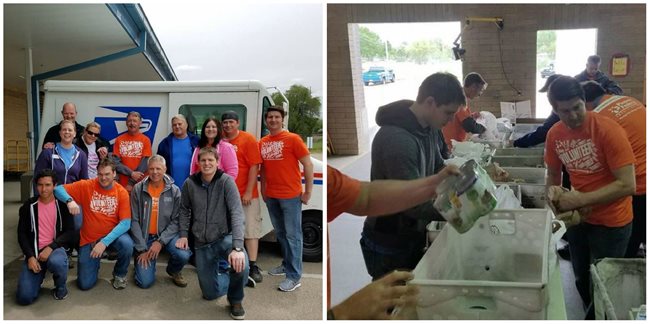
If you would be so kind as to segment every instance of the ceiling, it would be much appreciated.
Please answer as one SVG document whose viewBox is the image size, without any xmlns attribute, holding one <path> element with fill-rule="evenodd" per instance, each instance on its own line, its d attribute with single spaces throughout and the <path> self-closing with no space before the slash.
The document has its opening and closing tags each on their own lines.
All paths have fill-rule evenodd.
<svg viewBox="0 0 650 324">
<path fill-rule="evenodd" d="M 48 72 L 132 48 L 137 46 L 115 15 L 105 4 L 4 4 L 4 86 L 22 91 L 26 90 L 26 48 L 32 48 L 33 75 Z M 54 77 L 59 80 L 102 80 L 106 81 L 117 80 L 129 81 L 134 80 L 147 81 L 164 80 L 149 59 L 158 60 L 153 63 L 166 65 L 174 75 L 163 52 L 158 46 L 159 51 L 149 56 L 141 53 Z M 157 46 L 149 46 L 153 42 L 158 43 L 154 35 L 149 35 L 147 43 L 148 50 Z M 138 4 L 129 11 L 142 11 Z M 148 24 L 144 16 L 144 23 Z"/>
</svg>

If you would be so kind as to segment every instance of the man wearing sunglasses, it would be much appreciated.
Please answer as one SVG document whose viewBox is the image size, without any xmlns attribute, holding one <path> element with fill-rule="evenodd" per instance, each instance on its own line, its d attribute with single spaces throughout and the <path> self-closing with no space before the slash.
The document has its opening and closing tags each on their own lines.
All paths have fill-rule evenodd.
<svg viewBox="0 0 650 324">
<path fill-rule="evenodd" d="M 106 157 L 110 150 L 109 143 L 100 137 L 101 126 L 95 122 L 90 122 L 83 131 L 82 140 L 77 142 L 78 147 L 85 152 L 88 159 L 88 175 L 90 179 L 97 178 L 97 166 L 100 160 Z"/>
</svg>

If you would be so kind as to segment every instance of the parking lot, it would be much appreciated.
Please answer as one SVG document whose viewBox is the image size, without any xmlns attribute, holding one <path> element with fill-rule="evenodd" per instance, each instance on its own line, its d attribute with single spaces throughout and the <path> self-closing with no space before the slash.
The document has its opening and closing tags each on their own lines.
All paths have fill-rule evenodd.
<svg viewBox="0 0 650 324">
<path fill-rule="evenodd" d="M 212 301 L 202 299 L 195 268 L 187 265 L 183 273 L 189 284 L 184 289 L 175 286 L 165 272 L 167 256 L 163 255 L 157 264 L 156 284 L 149 289 L 141 289 L 136 286 L 133 277 L 133 266 L 129 267 L 128 286 L 123 290 L 114 290 L 111 285 L 113 262 L 103 258 L 97 285 L 89 291 L 78 290 L 76 283 L 77 271 L 76 266 L 68 271 L 68 284 L 69 296 L 65 300 L 57 301 L 52 298 L 49 290 L 55 286 L 50 273 L 41 287 L 41 294 L 35 303 L 29 306 L 20 306 L 15 301 L 16 286 L 22 263 L 22 253 L 17 242 L 17 230 L 20 190 L 20 183 L 4 181 L 4 320 L 66 320 L 70 319 L 103 320 L 120 319 L 139 320 L 152 319 L 187 320 L 230 319 L 225 296 Z M 253 288 L 245 288 L 244 306 L 247 320 L 317 320 L 323 318 L 323 286 L 322 263 L 303 263 L 302 286 L 292 293 L 281 292 L 277 288 L 283 277 L 269 276 L 266 271 L 281 263 L 281 257 L 278 243 L 262 242 L 257 264 L 263 269 L 264 281 Z"/>
</svg>

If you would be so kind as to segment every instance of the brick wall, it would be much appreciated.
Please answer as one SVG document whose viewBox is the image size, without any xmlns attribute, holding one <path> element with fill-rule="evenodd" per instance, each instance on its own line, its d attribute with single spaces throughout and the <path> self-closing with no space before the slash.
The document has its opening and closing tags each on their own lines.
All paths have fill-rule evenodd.
<svg viewBox="0 0 650 324">
<path fill-rule="evenodd" d="M 473 101 L 473 105 L 498 109 L 499 102 L 536 97 L 536 38 L 538 30 L 597 28 L 597 54 L 603 58 L 602 70 L 609 74 L 609 60 L 614 53 L 622 52 L 630 55 L 631 67 L 627 77 L 612 78 L 620 84 L 626 94 L 645 102 L 645 91 L 646 9 L 644 4 L 492 4 L 480 5 L 458 4 L 330 4 L 327 9 L 328 121 L 327 129 L 337 154 L 360 154 L 367 150 L 367 127 L 363 121 L 365 110 L 363 102 L 360 78 L 361 63 L 357 47 L 350 48 L 350 41 L 357 37 L 354 23 L 464 21 L 466 17 L 500 17 L 504 19 L 505 27 L 501 33 L 504 67 L 509 81 L 522 92 L 520 96 L 510 87 L 502 71 L 499 54 L 499 40 L 497 28 L 471 28 L 466 30 L 463 36 L 462 46 L 467 50 L 463 64 L 463 72 L 477 71 L 482 74 L 489 82 L 489 90 L 481 97 Z M 535 103 L 531 100 L 533 111 Z"/>
<path fill-rule="evenodd" d="M 26 139 L 26 134 L 28 130 L 28 114 L 26 97 L 25 93 L 14 89 L 4 88 L 4 111 L 3 115 L 4 119 L 4 138 L 5 142 L 8 140 L 22 140 Z"/>
</svg>

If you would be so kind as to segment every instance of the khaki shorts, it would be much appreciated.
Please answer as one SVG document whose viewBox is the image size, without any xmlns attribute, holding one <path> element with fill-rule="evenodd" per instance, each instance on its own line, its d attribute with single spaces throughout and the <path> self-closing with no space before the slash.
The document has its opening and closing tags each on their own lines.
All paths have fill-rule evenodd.
<svg viewBox="0 0 650 324">
<path fill-rule="evenodd" d="M 259 198 L 251 199 L 251 204 L 247 206 L 243 205 L 243 208 L 245 216 L 245 228 L 244 239 L 257 239 L 261 238 L 262 224 L 262 219 Z"/>
</svg>

